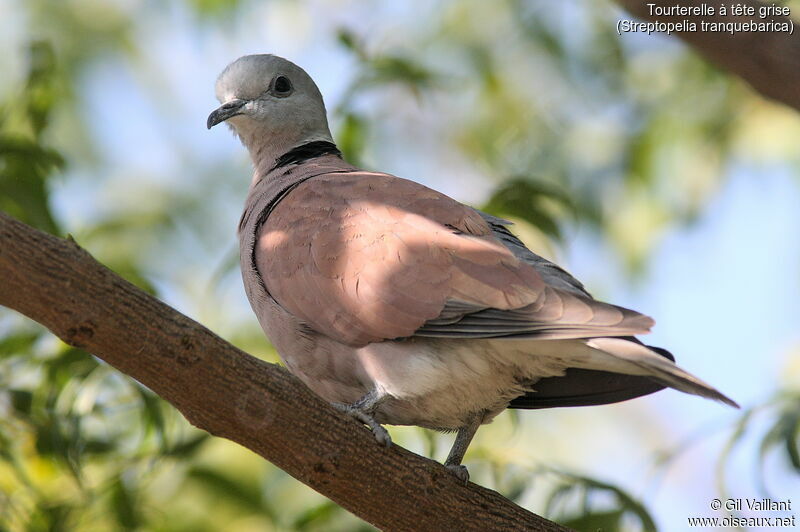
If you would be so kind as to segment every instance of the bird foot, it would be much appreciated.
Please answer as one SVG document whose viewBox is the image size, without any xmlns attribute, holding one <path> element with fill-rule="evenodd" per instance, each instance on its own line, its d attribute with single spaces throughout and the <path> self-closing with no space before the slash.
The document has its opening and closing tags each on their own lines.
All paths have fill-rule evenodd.
<svg viewBox="0 0 800 532">
<path fill-rule="evenodd" d="M 468 483 L 470 476 L 467 467 L 463 465 L 457 464 L 445 464 L 446 468 L 461 481 L 466 485 Z"/>
<path fill-rule="evenodd" d="M 388 431 L 369 414 L 358 409 L 351 405 L 339 403 L 333 403 L 333 406 L 338 410 L 350 416 L 369 427 L 378 443 L 386 447 L 391 447 L 392 441 Z"/>
</svg>

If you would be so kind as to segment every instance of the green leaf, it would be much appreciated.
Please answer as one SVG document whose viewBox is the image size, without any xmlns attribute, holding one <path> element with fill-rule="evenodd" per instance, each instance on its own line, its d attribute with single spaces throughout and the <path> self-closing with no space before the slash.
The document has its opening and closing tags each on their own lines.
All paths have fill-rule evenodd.
<svg viewBox="0 0 800 532">
<path fill-rule="evenodd" d="M 29 417 L 31 413 L 31 409 L 33 401 L 33 392 L 26 390 L 9 390 L 9 394 L 11 399 L 11 405 L 17 413 L 25 417 Z"/>
<path fill-rule="evenodd" d="M 502 493 L 509 500 L 519 503 L 522 497 L 528 489 L 529 485 L 529 479 L 525 478 L 511 478 L 503 487 Z"/>
<path fill-rule="evenodd" d="M 555 202 L 574 213 L 574 206 L 567 193 L 554 185 L 540 181 L 535 181 L 524 178 L 515 178 L 505 183 L 495 191 L 489 200 L 481 209 L 487 212 L 500 217 L 506 216 L 515 217 L 526 221 L 539 229 L 547 235 L 556 239 L 561 239 L 561 233 L 559 225 L 555 218 L 555 214 L 547 205 L 547 201 Z"/>
<path fill-rule="evenodd" d="M 638 184 L 651 185 L 655 180 L 656 176 L 657 156 L 664 146 L 664 119 L 657 115 L 650 117 L 642 127 L 640 131 L 633 135 L 628 145 L 627 164 L 625 176 L 628 184 Z"/>
<path fill-rule="evenodd" d="M 141 417 L 146 433 L 151 433 L 156 437 L 160 444 L 162 449 L 166 448 L 165 422 L 163 409 L 164 407 L 164 401 L 158 396 L 149 390 L 135 383 L 132 383 L 142 401 Z"/>
<path fill-rule="evenodd" d="M 344 48 L 353 53 L 362 61 L 366 61 L 367 56 L 362 43 L 358 38 L 351 30 L 344 28 L 337 29 L 337 40 Z"/>
<path fill-rule="evenodd" d="M 69 532 L 73 530 L 71 524 L 71 518 L 77 509 L 74 506 L 63 503 L 55 503 L 44 498 L 40 497 L 36 502 L 35 508 L 29 520 L 28 530 L 35 531 L 60 532 Z"/>
<path fill-rule="evenodd" d="M 800 395 L 795 397 L 789 395 L 778 398 L 779 408 L 774 422 L 761 440 L 759 447 L 759 467 L 762 478 L 762 485 L 764 485 L 763 477 L 764 463 L 769 452 L 776 448 L 782 448 L 785 452 L 789 464 L 796 473 L 800 473 Z"/>
<path fill-rule="evenodd" d="M 186 459 L 190 458 L 197 453 L 210 438 L 210 434 L 202 432 L 183 441 L 169 447 L 164 451 L 163 455 L 181 459 Z"/>
<path fill-rule="evenodd" d="M 81 450 L 83 454 L 102 455 L 108 455 L 112 453 L 118 452 L 118 448 L 119 442 L 113 439 L 102 439 L 92 438 L 90 439 L 84 439 L 81 443 Z"/>
<path fill-rule="evenodd" d="M 358 166 L 362 158 L 363 151 L 366 143 L 367 129 L 367 122 L 360 116 L 352 112 L 346 113 L 342 124 L 337 136 L 338 142 L 338 146 L 341 150 L 344 158 L 352 164 Z"/>
<path fill-rule="evenodd" d="M 293 522 L 291 528 L 293 530 L 302 530 L 310 526 L 320 526 L 330 522 L 335 517 L 339 514 L 340 509 L 338 505 L 330 501 L 326 501 L 301 513 Z"/>
<path fill-rule="evenodd" d="M 63 351 L 57 356 L 48 360 L 44 363 L 46 374 L 46 381 L 55 394 L 65 385 L 68 380 L 75 378 L 84 378 L 97 368 L 99 364 L 97 360 L 84 350 L 70 346 L 65 345 Z"/>
<path fill-rule="evenodd" d="M 50 209 L 47 182 L 52 173 L 63 166 L 63 160 L 58 153 L 31 140 L 15 134 L 0 133 L 0 209 L 28 224 L 52 233 L 58 233 L 58 228 Z"/>
<path fill-rule="evenodd" d="M 35 444 L 36 450 L 40 455 L 51 456 L 55 455 L 64 458 L 66 457 L 67 440 L 58 421 L 52 418 L 49 418 L 35 423 L 34 427 L 35 433 Z"/>
<path fill-rule="evenodd" d="M 222 15 L 235 12 L 239 5 L 241 0 L 190 0 L 190 3 L 197 13 L 208 18 L 217 18 Z"/>
<path fill-rule="evenodd" d="M 41 337 L 41 332 L 30 332 L 23 330 L 12 333 L 0 339 L 0 358 L 18 355 L 30 355 L 34 344 Z"/>
<path fill-rule="evenodd" d="M 218 496 L 232 501 L 240 505 L 245 509 L 253 513 L 269 513 L 269 509 L 265 502 L 260 488 L 242 479 L 233 479 L 215 470 L 206 467 L 196 466 L 189 471 L 187 477 L 199 482 L 207 489 L 213 492 Z"/>
<path fill-rule="evenodd" d="M 549 470 L 562 478 L 562 484 L 552 492 L 546 506 L 546 515 L 551 515 L 558 502 L 564 501 L 569 497 L 576 494 L 582 495 L 583 503 L 580 508 L 560 512 L 561 517 L 555 520 L 578 530 L 595 530 L 593 523 L 597 522 L 599 527 L 607 526 L 602 530 L 618 530 L 617 525 L 625 515 L 631 515 L 638 520 L 643 530 L 652 531 L 657 529 L 654 521 L 648 510 L 632 496 L 619 487 L 595 479 L 554 470 Z M 594 496 L 603 500 L 610 495 L 613 501 L 613 507 L 609 509 L 593 509 Z"/>
<path fill-rule="evenodd" d="M 29 69 L 24 93 L 14 101 L 13 105 L 5 109 L 3 115 L 23 115 L 15 122 L 19 125 L 11 131 L 10 121 L 4 116 L 0 126 L 0 209 L 21 220 L 42 230 L 57 234 L 59 230 L 49 206 L 49 195 L 48 182 L 55 172 L 64 167 L 64 159 L 60 154 L 42 143 L 42 135 L 49 122 L 49 118 L 59 99 L 56 68 L 56 58 L 52 47 L 47 41 L 34 41 L 29 45 L 28 56 Z"/>
<path fill-rule="evenodd" d="M 611 510 L 603 512 L 602 511 L 587 513 L 576 517 L 559 521 L 562 525 L 580 532 L 611 532 L 623 530 L 622 523 L 622 519 L 625 513 L 623 510 Z M 656 529 L 646 529 L 650 531 Z"/>
<path fill-rule="evenodd" d="M 405 57 L 389 55 L 384 55 L 372 59 L 369 64 L 371 71 L 367 75 L 367 80 L 371 83 L 377 84 L 384 83 L 399 83 L 407 85 L 416 92 L 425 87 L 430 86 L 435 78 L 434 73 L 417 62 Z"/>
<path fill-rule="evenodd" d="M 29 46 L 29 56 L 30 66 L 26 89 L 27 111 L 36 138 L 38 139 L 47 126 L 50 114 L 58 99 L 56 84 L 56 57 L 52 45 L 47 41 L 33 41 Z"/>
<path fill-rule="evenodd" d="M 125 482 L 120 478 L 115 481 L 111 487 L 111 506 L 112 512 L 118 524 L 125 530 L 131 530 L 135 529 L 141 525 L 142 521 L 135 491 L 129 488 Z"/>
</svg>

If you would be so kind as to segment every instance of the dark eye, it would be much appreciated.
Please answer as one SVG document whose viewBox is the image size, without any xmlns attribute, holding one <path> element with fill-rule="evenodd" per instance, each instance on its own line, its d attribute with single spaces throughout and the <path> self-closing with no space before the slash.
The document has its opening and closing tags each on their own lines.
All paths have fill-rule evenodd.
<svg viewBox="0 0 800 532">
<path fill-rule="evenodd" d="M 283 76 L 279 76 L 275 78 L 273 85 L 273 93 L 277 96 L 287 96 L 292 90 L 292 86 L 290 81 L 287 77 Z"/>
</svg>

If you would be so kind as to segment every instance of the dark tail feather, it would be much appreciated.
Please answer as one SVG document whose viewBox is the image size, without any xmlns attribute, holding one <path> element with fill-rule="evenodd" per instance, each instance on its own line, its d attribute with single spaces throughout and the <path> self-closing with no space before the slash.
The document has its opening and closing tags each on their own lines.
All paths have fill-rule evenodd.
<svg viewBox="0 0 800 532">
<path fill-rule="evenodd" d="M 665 385 L 645 376 L 631 375 L 595 370 L 572 368 L 567 370 L 564 376 L 541 379 L 533 385 L 536 391 L 528 393 L 515 399 L 510 403 L 509 408 L 530 409 L 583 406 L 591 406 L 615 403 L 647 395 L 665 389 Z M 658 347 L 644 346 L 673 363 L 676 359 L 668 350 Z M 623 338 L 641 345 L 646 345 L 634 337 Z"/>
</svg>

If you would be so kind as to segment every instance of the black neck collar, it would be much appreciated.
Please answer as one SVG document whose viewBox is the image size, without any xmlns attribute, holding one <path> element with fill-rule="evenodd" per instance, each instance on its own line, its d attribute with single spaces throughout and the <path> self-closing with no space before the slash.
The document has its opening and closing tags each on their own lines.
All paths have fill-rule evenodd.
<svg viewBox="0 0 800 532">
<path fill-rule="evenodd" d="M 325 155 L 332 154 L 341 158 L 341 152 L 334 143 L 327 141 L 313 141 L 296 147 L 276 159 L 275 163 L 271 170 L 273 170 L 295 164 L 300 164 L 308 160 L 316 158 Z"/>
</svg>

